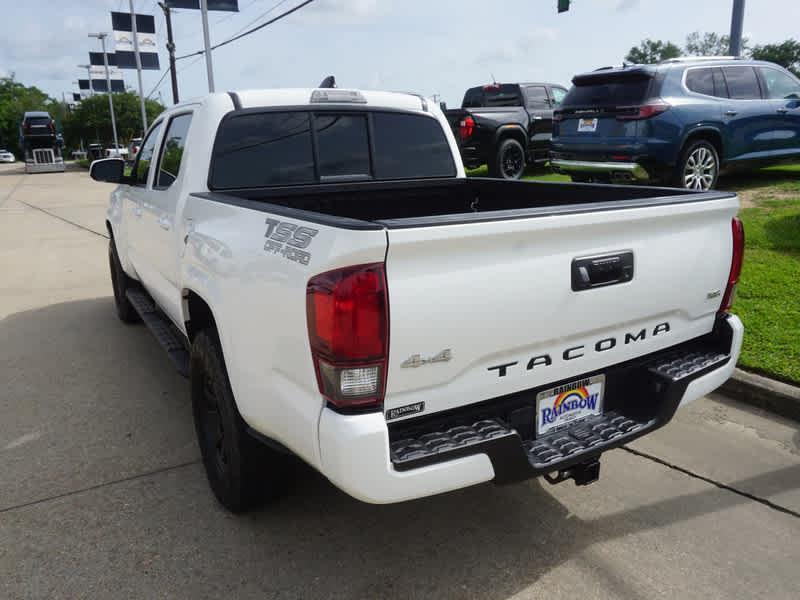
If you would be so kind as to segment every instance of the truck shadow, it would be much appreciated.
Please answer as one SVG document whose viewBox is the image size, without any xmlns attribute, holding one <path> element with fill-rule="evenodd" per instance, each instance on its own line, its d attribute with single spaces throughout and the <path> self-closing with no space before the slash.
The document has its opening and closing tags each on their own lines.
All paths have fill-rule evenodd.
<svg viewBox="0 0 800 600">
<path fill-rule="evenodd" d="M 198 464 L 180 470 L 180 488 L 176 478 L 152 476 L 149 484 L 159 501 L 142 509 L 138 526 L 148 530 L 169 501 L 178 512 L 181 506 L 192 507 L 190 516 L 162 512 L 153 545 L 165 557 L 191 556 L 191 581 L 202 585 L 205 568 L 214 573 L 213 590 L 246 589 L 264 592 L 285 589 L 288 597 L 317 598 L 464 598 L 505 599 L 527 588 L 567 562 L 579 560 L 612 597 L 639 597 L 636 587 L 593 550 L 594 545 L 683 523 L 753 501 L 745 497 L 679 476 L 669 477 L 665 468 L 618 450 L 619 460 L 605 474 L 607 488 L 560 488 L 557 494 L 537 480 L 501 487 L 489 484 L 402 504 L 382 506 L 365 505 L 341 492 L 310 467 L 297 463 L 289 493 L 272 505 L 237 518 L 227 514 L 214 502 Z M 197 458 L 186 384 L 174 371 L 144 327 L 126 326 L 116 321 L 110 297 L 57 304 L 14 314 L 0 320 L 0 376 L 6 382 L 0 413 L 7 434 L 10 422 L 24 428 L 24 412 L 32 407 L 34 416 L 53 411 L 58 424 L 45 425 L 41 438 L 31 442 L 18 462 L 3 465 L 15 480 L 33 479 L 34 487 L 24 489 L 25 495 L 0 503 L 0 507 L 127 477 Z M 771 472 L 731 485 L 758 490 L 762 497 L 800 488 L 800 464 Z M 76 469 L 58 476 L 62 489 L 53 489 L 44 466 L 55 452 L 59 452 L 59 469 Z M 651 470 L 650 479 L 661 482 L 654 497 L 643 490 L 633 469 Z M 187 565 L 175 560 L 164 565 L 187 579 Z M 99 505 L 115 523 L 115 503 Z M 64 442 L 55 435 L 84 438 L 80 444 Z M 126 539 L 120 539 L 121 559 L 126 558 Z M 125 503 L 145 502 L 132 493 Z M 621 490 L 640 490 L 629 499 Z M 627 505 L 615 505 L 621 496 Z M 689 568 L 697 557 L 688 557 Z"/>
</svg>

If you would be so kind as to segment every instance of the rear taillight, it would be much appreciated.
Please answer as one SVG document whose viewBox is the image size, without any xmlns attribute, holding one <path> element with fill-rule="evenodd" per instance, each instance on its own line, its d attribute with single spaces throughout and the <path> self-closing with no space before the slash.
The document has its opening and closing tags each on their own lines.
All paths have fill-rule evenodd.
<svg viewBox="0 0 800 600">
<path fill-rule="evenodd" d="M 460 139 L 464 141 L 470 138 L 473 134 L 475 126 L 475 121 L 471 116 L 467 116 L 460 121 L 459 127 L 459 131 Z"/>
<path fill-rule="evenodd" d="M 662 113 L 669 109 L 670 105 L 662 101 L 658 101 L 639 106 L 629 107 L 620 110 L 621 112 L 617 114 L 617 120 L 638 120 L 647 119 Z"/>
<path fill-rule="evenodd" d="M 742 268 L 745 242 L 745 235 L 742 221 L 738 218 L 734 217 L 731 223 L 733 244 L 731 265 L 727 284 L 720 308 L 720 312 L 727 312 L 732 306 L 736 289 L 740 276 Z"/>
<path fill-rule="evenodd" d="M 385 272 L 383 262 L 337 269 L 315 276 L 308 281 L 306 303 L 309 338 L 319 389 L 326 399 L 339 408 L 364 408 L 381 407 L 384 395 L 388 349 L 388 299 Z"/>
</svg>

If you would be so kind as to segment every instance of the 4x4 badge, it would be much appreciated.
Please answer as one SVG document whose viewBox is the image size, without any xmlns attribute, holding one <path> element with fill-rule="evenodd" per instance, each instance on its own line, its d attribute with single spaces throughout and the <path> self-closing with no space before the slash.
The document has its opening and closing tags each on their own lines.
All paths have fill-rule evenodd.
<svg viewBox="0 0 800 600">
<path fill-rule="evenodd" d="M 427 364 L 439 362 L 449 362 L 452 358 L 452 350 L 448 348 L 441 351 L 435 355 L 429 358 L 423 358 L 418 354 L 413 355 L 401 363 L 401 368 L 416 368 Z"/>
</svg>

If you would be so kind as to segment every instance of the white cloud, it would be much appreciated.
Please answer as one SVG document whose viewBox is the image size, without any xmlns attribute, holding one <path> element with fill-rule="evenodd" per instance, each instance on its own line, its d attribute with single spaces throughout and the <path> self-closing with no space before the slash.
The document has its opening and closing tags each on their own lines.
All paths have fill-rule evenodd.
<svg viewBox="0 0 800 600">
<path fill-rule="evenodd" d="M 621 12 L 629 10 L 638 7 L 640 0 L 618 0 L 616 8 L 617 11 Z"/>
<path fill-rule="evenodd" d="M 297 12 L 298 17 L 307 22 L 330 24 L 344 24 L 365 23 L 376 19 L 388 11 L 391 3 L 384 0 L 318 0 Z"/>
<path fill-rule="evenodd" d="M 541 59 L 544 53 L 559 38 L 558 29 L 547 27 L 535 27 L 514 40 L 496 44 L 491 48 L 480 53 L 476 59 L 477 63 L 486 66 L 506 62 L 521 62 L 532 59 Z"/>
</svg>

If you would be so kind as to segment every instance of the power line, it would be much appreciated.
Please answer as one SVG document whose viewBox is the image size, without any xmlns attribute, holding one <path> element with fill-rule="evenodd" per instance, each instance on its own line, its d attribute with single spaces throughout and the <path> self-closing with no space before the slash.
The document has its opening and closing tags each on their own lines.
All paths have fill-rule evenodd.
<svg viewBox="0 0 800 600">
<path fill-rule="evenodd" d="M 286 17 L 314 1 L 315 0 L 305 0 L 305 1 L 273 18 L 251 29 L 240 34 L 236 35 L 225 41 L 215 45 L 210 48 L 212 50 L 222 47 L 247 36 L 273 23 Z M 205 54 L 205 50 L 200 50 L 189 54 L 177 57 L 176 60 L 180 60 L 194 56 Z"/>
</svg>

